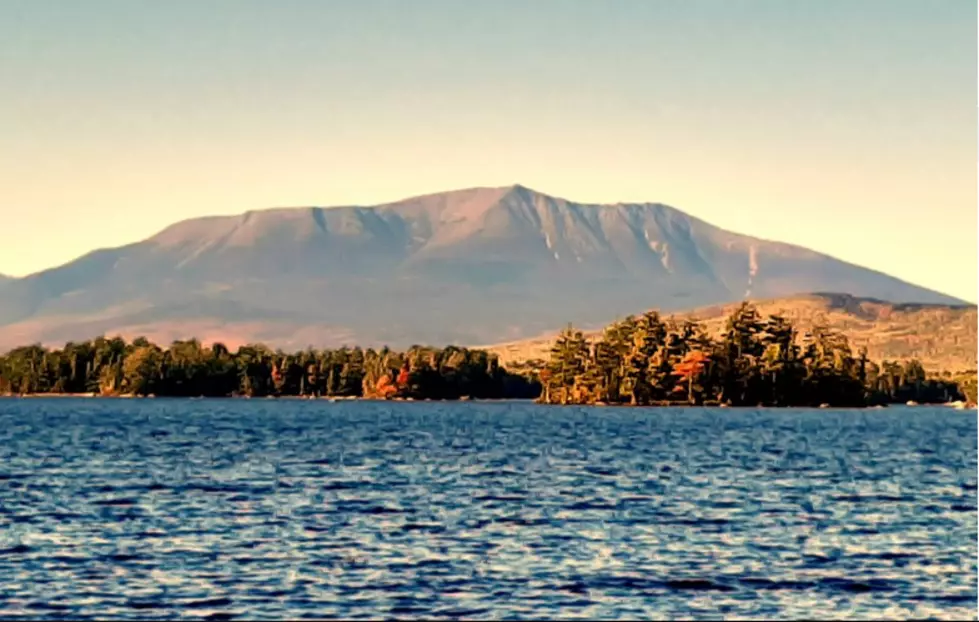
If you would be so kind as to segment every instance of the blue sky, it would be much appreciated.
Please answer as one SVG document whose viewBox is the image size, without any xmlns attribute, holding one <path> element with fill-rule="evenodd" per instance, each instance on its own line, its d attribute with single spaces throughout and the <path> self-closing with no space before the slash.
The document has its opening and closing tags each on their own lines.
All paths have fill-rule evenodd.
<svg viewBox="0 0 979 622">
<path fill-rule="evenodd" d="M 21 275 L 69 260 L 91 249 L 136 241 L 179 219 L 281 205 L 371 204 L 439 190 L 518 183 L 577 201 L 662 201 L 727 229 L 802 245 L 973 301 L 977 300 L 976 146 L 976 4 L 968 1 L 826 0 L 402 1 L 99 0 L 95 1 L 0 0 L 0 209 L 4 217 L 0 272 Z"/>
</svg>

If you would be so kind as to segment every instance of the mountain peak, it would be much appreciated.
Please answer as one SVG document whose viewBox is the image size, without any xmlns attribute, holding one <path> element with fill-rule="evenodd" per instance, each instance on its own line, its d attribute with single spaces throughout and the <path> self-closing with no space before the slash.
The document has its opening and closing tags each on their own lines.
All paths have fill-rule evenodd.
<svg viewBox="0 0 979 622">
<path fill-rule="evenodd" d="M 5 280 L 0 305 L 0 346 L 79 339 L 103 332 L 172 330 L 166 338 L 232 334 L 282 345 L 453 343 L 487 343 L 514 340 L 560 327 L 568 321 L 594 326 L 654 306 L 666 311 L 739 301 L 749 292 L 753 298 L 776 298 L 808 291 L 837 291 L 898 302 L 958 302 L 951 298 L 806 249 L 728 232 L 666 206 L 653 203 L 580 204 L 517 184 L 501 187 L 478 187 L 417 196 L 375 206 L 279 208 L 182 221 L 141 242 L 95 252 L 63 266 L 23 278 Z"/>
</svg>

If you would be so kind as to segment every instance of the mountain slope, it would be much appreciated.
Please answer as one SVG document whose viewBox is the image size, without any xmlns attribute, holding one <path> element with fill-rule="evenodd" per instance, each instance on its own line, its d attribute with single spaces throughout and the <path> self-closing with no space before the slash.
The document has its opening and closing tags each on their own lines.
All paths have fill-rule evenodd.
<svg viewBox="0 0 979 622">
<path fill-rule="evenodd" d="M 478 188 L 416 197 L 375 207 L 268 209 L 235 216 L 199 218 L 178 223 L 146 240 L 118 248 L 95 251 L 63 266 L 5 283 L 0 301 L 0 348 L 35 341 L 58 343 L 102 333 L 145 334 L 161 340 L 192 335 L 236 343 L 260 339 L 282 346 L 331 345 L 353 341 L 366 345 L 428 343 L 485 343 L 536 335 L 569 321 L 596 326 L 622 314 L 653 306 L 673 310 L 738 300 L 747 295 L 764 298 L 821 290 L 845 291 L 859 295 L 908 302 L 954 303 L 955 299 L 802 248 L 730 233 L 662 204 L 583 205 L 518 187 Z"/>
<path fill-rule="evenodd" d="M 872 360 L 908 360 L 916 357 L 929 370 L 965 371 L 976 369 L 978 308 L 974 305 L 900 304 L 842 294 L 819 293 L 809 295 L 754 302 L 763 315 L 782 313 L 802 334 L 819 321 L 847 335 L 854 350 L 865 345 Z M 537 338 L 489 346 L 489 350 L 496 352 L 504 364 L 538 359 L 546 360 L 554 340 L 554 333 Z M 689 319 L 700 322 L 710 334 L 717 336 L 723 330 L 727 317 L 740 303 L 727 304 L 674 314 L 678 320 Z M 589 338 L 598 336 L 600 331 L 587 333 Z"/>
</svg>

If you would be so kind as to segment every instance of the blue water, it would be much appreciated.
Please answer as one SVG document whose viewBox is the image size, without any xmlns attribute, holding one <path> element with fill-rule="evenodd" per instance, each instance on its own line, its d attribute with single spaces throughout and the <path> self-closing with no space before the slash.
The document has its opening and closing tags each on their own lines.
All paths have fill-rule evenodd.
<svg viewBox="0 0 979 622">
<path fill-rule="evenodd" d="M 0 399 L 0 618 L 357 617 L 571 618 L 976 618 L 977 426 L 975 412 L 923 407 L 859 411 L 560 408 L 516 403 L 330 403 L 325 401 Z"/>
</svg>

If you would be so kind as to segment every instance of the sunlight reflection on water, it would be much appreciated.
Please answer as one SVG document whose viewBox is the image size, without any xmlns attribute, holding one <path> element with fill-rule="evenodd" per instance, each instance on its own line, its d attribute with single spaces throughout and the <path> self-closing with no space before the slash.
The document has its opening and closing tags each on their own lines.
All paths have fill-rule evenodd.
<svg viewBox="0 0 979 622">
<path fill-rule="evenodd" d="M 842 618 L 976 618 L 976 416 L 941 408 L 894 408 L 881 411 L 675 410 L 551 408 L 519 403 L 344 403 L 277 401 L 2 399 L 0 403 L 0 618 L 51 618 L 349 617 Z"/>
</svg>

